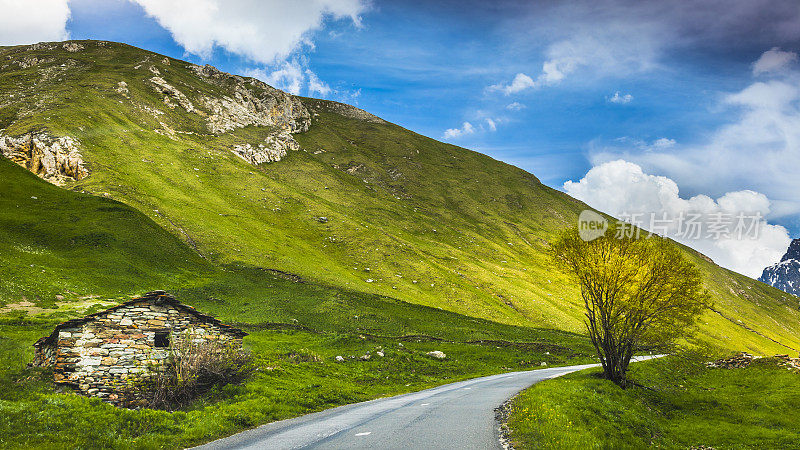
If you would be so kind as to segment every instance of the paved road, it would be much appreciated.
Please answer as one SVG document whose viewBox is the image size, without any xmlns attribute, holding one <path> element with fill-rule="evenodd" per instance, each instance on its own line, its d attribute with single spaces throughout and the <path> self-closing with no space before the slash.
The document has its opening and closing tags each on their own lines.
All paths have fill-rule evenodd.
<svg viewBox="0 0 800 450">
<path fill-rule="evenodd" d="M 344 406 L 295 418 L 272 423 L 207 444 L 200 449 L 286 449 L 303 448 L 326 449 L 364 448 L 375 449 L 497 449 L 499 444 L 493 410 L 520 391 L 537 382 L 598 365 L 593 364 L 551 368 L 494 375 L 445 385 L 423 391 Z"/>
</svg>

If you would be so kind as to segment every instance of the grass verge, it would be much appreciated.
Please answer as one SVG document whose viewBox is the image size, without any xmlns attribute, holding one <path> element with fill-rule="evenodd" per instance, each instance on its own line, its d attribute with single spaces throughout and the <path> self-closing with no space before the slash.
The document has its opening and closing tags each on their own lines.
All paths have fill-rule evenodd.
<svg viewBox="0 0 800 450">
<path fill-rule="evenodd" d="M 52 328 L 53 323 L 42 319 L 5 319 L 0 322 L 0 435 L 0 448 L 9 449 L 20 448 L 180 448 L 199 444 L 265 423 L 354 402 L 419 390 L 448 382 L 506 371 L 537 368 L 543 360 L 551 365 L 586 361 L 585 357 L 573 357 L 517 345 L 484 345 L 435 341 L 413 338 L 399 339 L 291 330 L 252 330 L 245 343 L 254 355 L 258 372 L 246 382 L 214 390 L 182 411 L 170 412 L 147 409 L 135 410 L 120 409 L 90 398 L 54 391 L 46 372 L 24 367 L 32 356 L 31 342 Z M 442 361 L 425 354 L 434 349 L 448 354 Z M 346 360 L 340 363 L 334 360 L 338 354 Z M 368 361 L 361 358 L 370 354 Z"/>
<path fill-rule="evenodd" d="M 622 390 L 609 381 L 600 378 L 598 370 L 584 371 L 538 384 L 520 394 L 513 402 L 508 423 L 515 448 L 536 448 L 559 449 L 586 448 L 616 449 L 652 447 L 665 448 L 800 448 L 800 375 L 777 365 L 777 359 L 764 358 L 742 369 L 708 369 L 704 363 L 709 357 L 694 353 L 635 364 L 631 370 L 631 378 L 649 389 L 638 387 Z"/>
</svg>

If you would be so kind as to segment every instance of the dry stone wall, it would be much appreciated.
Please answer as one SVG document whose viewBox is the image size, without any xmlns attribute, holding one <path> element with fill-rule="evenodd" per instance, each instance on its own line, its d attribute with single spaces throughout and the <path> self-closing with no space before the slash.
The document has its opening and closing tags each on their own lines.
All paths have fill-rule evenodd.
<svg viewBox="0 0 800 450">
<path fill-rule="evenodd" d="M 222 339 L 241 343 L 241 337 L 227 329 L 205 320 L 182 307 L 174 304 L 154 304 L 153 300 L 145 299 L 96 316 L 85 322 L 58 329 L 56 337 L 38 346 L 33 364 L 43 366 L 53 365 L 55 382 L 72 386 L 84 394 L 98 397 L 111 403 L 125 405 L 134 399 L 123 398 L 124 387 L 133 379 L 158 366 L 169 356 L 169 347 L 162 342 L 157 344 L 157 334 L 162 339 L 165 334 L 168 340 L 188 338 L 195 342 Z"/>
</svg>

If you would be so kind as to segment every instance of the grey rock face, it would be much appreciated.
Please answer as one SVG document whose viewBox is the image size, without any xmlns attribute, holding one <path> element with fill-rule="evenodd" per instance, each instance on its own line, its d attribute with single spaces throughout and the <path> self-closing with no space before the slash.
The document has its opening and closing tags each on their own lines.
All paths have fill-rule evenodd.
<svg viewBox="0 0 800 450">
<path fill-rule="evenodd" d="M 74 42 L 68 42 L 63 44 L 63 47 L 66 51 L 75 53 L 84 49 L 84 45 Z"/>
<path fill-rule="evenodd" d="M 796 296 L 800 296 L 800 239 L 794 239 L 791 243 L 786 254 L 782 257 L 781 261 L 766 268 L 764 270 L 759 280 L 769 285 L 777 288 Z"/>
<path fill-rule="evenodd" d="M 232 151 L 246 161 L 254 165 L 263 163 L 280 161 L 286 155 L 288 150 L 299 150 L 300 146 L 289 133 L 283 132 L 270 135 L 266 138 L 264 142 L 255 146 L 248 144 L 234 146 Z"/>
<path fill-rule="evenodd" d="M 205 97 L 202 101 L 203 105 L 210 113 L 207 121 L 209 130 L 214 134 L 218 134 L 251 125 L 262 126 L 272 126 L 289 133 L 294 133 L 307 131 L 310 124 L 310 114 L 298 99 L 290 95 L 254 80 L 247 82 L 239 77 L 231 76 L 233 87 L 233 96 L 225 96 L 221 98 Z"/>
<path fill-rule="evenodd" d="M 194 112 L 195 110 L 194 106 L 184 94 L 179 90 L 166 82 L 162 77 L 154 76 L 148 80 L 153 84 L 156 91 L 165 95 L 165 102 L 168 106 L 173 107 L 172 101 L 176 102 L 188 112 Z"/>
</svg>

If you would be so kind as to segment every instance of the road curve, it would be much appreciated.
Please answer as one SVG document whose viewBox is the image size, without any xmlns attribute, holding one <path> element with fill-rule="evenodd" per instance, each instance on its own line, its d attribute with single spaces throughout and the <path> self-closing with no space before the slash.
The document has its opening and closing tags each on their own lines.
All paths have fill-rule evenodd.
<svg viewBox="0 0 800 450">
<path fill-rule="evenodd" d="M 205 450 L 228 449 L 288 449 L 303 448 L 326 449 L 360 448 L 381 449 L 495 449 L 500 447 L 494 416 L 494 409 L 522 390 L 537 382 L 598 365 L 590 364 L 505 373 L 453 383 L 418 392 L 353 404 L 268 424 L 198 447 Z"/>
</svg>

